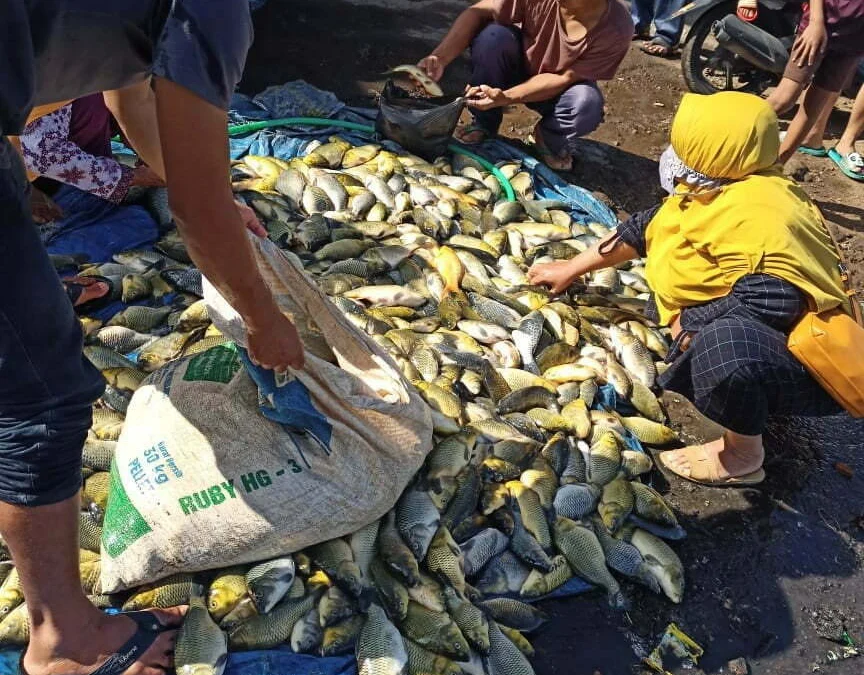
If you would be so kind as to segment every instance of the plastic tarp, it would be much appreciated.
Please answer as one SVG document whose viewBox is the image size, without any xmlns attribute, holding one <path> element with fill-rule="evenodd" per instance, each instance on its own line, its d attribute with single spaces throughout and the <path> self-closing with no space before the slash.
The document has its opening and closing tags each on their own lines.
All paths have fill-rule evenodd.
<svg viewBox="0 0 864 675">
<path fill-rule="evenodd" d="M 158 228 L 151 215 L 141 206 L 115 204 L 68 185 L 63 185 L 52 198 L 63 211 L 65 217 L 41 229 L 43 243 L 50 254 L 83 254 L 92 262 L 109 262 L 114 254 L 126 250 L 151 246 L 158 238 Z"/>
<path fill-rule="evenodd" d="M 314 116 L 340 119 L 373 125 L 377 111 L 347 107 L 331 93 L 317 89 L 299 80 L 279 87 L 272 87 L 253 99 L 242 95 L 234 95 L 230 117 L 232 124 L 292 116 Z M 568 183 L 533 157 L 502 141 L 492 140 L 471 148 L 491 161 L 511 160 L 522 161 L 524 168 L 532 173 L 538 198 L 562 200 L 571 205 L 573 218 L 583 222 L 599 222 L 610 227 L 617 225 L 617 219 L 611 210 L 586 190 Z M 225 675 L 356 675 L 357 671 L 353 656 L 321 658 L 293 653 L 289 648 L 230 654 Z M 269 155 L 287 159 L 301 155 L 309 143 L 336 134 L 356 144 L 370 143 L 370 136 L 353 132 L 337 127 L 312 129 L 300 126 L 266 129 L 241 137 L 230 138 L 231 159 L 238 159 L 246 154 Z M 595 407 L 617 408 L 626 415 L 632 411 L 625 403 L 619 402 L 611 385 L 604 385 L 598 394 Z M 573 596 L 592 590 L 593 586 L 575 577 L 545 598 Z M 13 675 L 17 673 L 18 651 L 0 652 L 0 675 Z M 98 240 L 109 237 L 108 228 L 92 229 L 89 235 Z M 640 442 L 628 433 L 626 440 L 632 449 L 642 451 Z M 123 307 L 115 304 L 104 311 L 108 317 Z M 400 151 L 399 147 L 387 141 L 376 140 L 394 151 Z"/>
</svg>

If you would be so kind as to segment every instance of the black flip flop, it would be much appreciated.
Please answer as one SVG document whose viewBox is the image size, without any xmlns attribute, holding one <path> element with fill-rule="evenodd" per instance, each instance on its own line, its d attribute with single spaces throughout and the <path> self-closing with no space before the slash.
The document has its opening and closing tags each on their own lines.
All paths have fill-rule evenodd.
<svg viewBox="0 0 864 675">
<path fill-rule="evenodd" d="M 95 276 L 76 276 L 63 279 L 64 286 L 76 312 L 81 313 L 91 312 L 100 310 L 114 301 L 114 284 L 108 277 L 93 275 Z M 104 283 L 108 288 L 107 292 L 102 296 L 81 304 L 76 305 L 76 301 L 86 287 L 93 285 L 95 283 Z"/>
<path fill-rule="evenodd" d="M 161 632 L 168 629 L 150 612 L 140 611 L 123 613 L 123 615 L 133 619 L 137 625 L 136 631 L 128 641 L 103 664 L 88 675 L 122 675 L 151 647 Z M 18 675 L 28 675 L 23 666 L 26 649 L 19 660 Z"/>
</svg>

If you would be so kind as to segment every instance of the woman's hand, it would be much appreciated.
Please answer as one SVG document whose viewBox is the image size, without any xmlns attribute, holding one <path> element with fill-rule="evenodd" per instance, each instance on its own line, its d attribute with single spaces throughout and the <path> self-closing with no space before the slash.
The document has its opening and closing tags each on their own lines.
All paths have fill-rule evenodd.
<svg viewBox="0 0 864 675">
<path fill-rule="evenodd" d="M 467 86 L 465 95 L 467 99 L 467 104 L 471 107 L 482 111 L 502 107 L 509 104 L 510 100 L 505 91 L 499 88 L 493 87 L 486 85 L 480 85 L 476 86 Z"/>
<path fill-rule="evenodd" d="M 530 284 L 547 286 L 556 294 L 560 294 L 567 290 L 581 275 L 575 273 L 571 261 L 555 261 L 547 263 L 538 264 L 531 267 L 528 272 L 528 279 Z"/>
<path fill-rule="evenodd" d="M 165 187 L 165 182 L 149 167 L 144 164 L 133 169 L 130 185 L 134 186 L 151 187 Z"/>
<path fill-rule="evenodd" d="M 424 58 L 418 63 L 418 67 L 422 70 L 433 80 L 437 82 L 443 75 L 445 69 L 445 65 L 438 55 L 431 54 Z"/>
<path fill-rule="evenodd" d="M 63 211 L 52 199 L 35 187 L 31 187 L 30 202 L 31 216 L 34 222 L 38 224 L 43 224 L 63 218 Z"/>
<path fill-rule="evenodd" d="M 807 27 L 798 35 L 792 48 L 791 57 L 796 64 L 800 67 L 809 66 L 816 62 L 824 52 L 827 44 L 827 32 L 824 24 L 820 21 L 811 21 Z"/>
<path fill-rule="evenodd" d="M 258 236 L 262 238 L 268 238 L 268 233 L 261 223 L 253 209 L 247 205 L 239 201 L 235 201 L 236 207 L 246 229 Z"/>
<path fill-rule="evenodd" d="M 293 322 L 280 312 L 275 306 L 268 312 L 264 312 L 259 320 L 247 320 L 247 345 L 250 358 L 256 365 L 279 372 L 284 372 L 289 368 L 297 370 L 304 368 L 305 360 L 302 342 Z"/>
</svg>

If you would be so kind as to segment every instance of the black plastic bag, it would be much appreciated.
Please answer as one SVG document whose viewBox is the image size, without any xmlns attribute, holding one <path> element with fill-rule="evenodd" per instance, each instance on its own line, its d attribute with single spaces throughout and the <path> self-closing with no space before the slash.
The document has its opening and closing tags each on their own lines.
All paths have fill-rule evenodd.
<svg viewBox="0 0 864 675">
<path fill-rule="evenodd" d="M 376 131 L 381 135 L 400 144 L 407 150 L 427 159 L 431 160 L 445 153 L 465 105 L 464 97 L 415 98 L 388 79 L 381 95 L 376 123 Z"/>
</svg>

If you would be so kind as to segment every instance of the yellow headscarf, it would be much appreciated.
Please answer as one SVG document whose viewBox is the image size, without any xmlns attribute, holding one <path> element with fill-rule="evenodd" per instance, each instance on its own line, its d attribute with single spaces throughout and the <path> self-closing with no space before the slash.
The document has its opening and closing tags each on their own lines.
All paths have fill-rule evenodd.
<svg viewBox="0 0 864 675">
<path fill-rule="evenodd" d="M 646 229 L 647 256 L 646 277 L 655 295 L 662 324 L 669 324 L 683 308 L 726 296 L 741 277 L 754 273 L 770 274 L 786 280 L 807 294 L 820 312 L 847 302 L 839 276 L 839 257 L 828 234 L 819 211 L 803 190 L 776 166 L 780 142 L 776 115 L 764 99 L 748 94 L 727 91 L 709 96 L 686 94 L 672 124 L 671 138 L 674 151 L 687 167 L 712 178 L 727 182 L 718 187 L 678 193 L 668 198 Z"/>
</svg>

